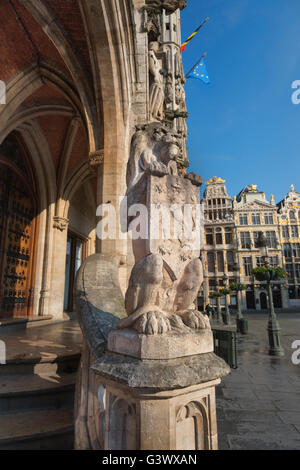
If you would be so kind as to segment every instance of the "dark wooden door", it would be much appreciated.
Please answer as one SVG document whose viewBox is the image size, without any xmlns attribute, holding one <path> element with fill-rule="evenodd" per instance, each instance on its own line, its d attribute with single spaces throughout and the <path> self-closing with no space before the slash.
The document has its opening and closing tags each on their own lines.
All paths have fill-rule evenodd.
<svg viewBox="0 0 300 470">
<path fill-rule="evenodd" d="M 0 163 L 0 280 L 0 317 L 20 317 L 27 316 L 30 312 L 30 301 L 32 266 L 34 239 L 35 222 L 34 211 L 34 204 L 20 176 L 11 168 Z"/>
<path fill-rule="evenodd" d="M 247 309 L 256 309 L 255 300 L 254 292 L 252 291 L 246 291 L 246 299 Z"/>
</svg>

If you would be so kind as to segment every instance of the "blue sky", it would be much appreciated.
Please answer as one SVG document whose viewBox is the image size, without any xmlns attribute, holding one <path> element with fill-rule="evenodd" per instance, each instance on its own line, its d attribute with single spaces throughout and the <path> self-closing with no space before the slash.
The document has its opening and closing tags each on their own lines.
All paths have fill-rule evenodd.
<svg viewBox="0 0 300 470">
<path fill-rule="evenodd" d="M 182 54 L 186 73 L 204 52 L 208 52 L 205 61 L 211 81 L 211 85 L 206 85 L 199 80 L 189 79 L 186 84 L 187 107 L 189 112 L 188 125 L 188 148 L 191 170 L 201 175 L 205 181 L 215 175 L 226 179 L 228 193 L 233 196 L 248 184 L 255 184 L 269 196 L 273 193 L 277 202 L 288 192 L 292 183 L 300 193 L 300 105 L 292 104 L 291 97 L 293 92 L 291 85 L 294 80 L 300 80 L 300 0 L 188 0 L 188 6 L 182 13 L 182 40 L 186 39 L 206 17 L 211 17 Z"/>
</svg>

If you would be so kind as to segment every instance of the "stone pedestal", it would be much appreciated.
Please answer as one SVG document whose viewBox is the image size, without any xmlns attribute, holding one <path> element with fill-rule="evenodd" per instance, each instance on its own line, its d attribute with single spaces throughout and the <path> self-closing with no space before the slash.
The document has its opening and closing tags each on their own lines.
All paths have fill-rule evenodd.
<svg viewBox="0 0 300 470">
<path fill-rule="evenodd" d="M 228 374 L 230 370 L 226 363 L 212 352 L 212 331 L 206 330 L 181 335 L 172 332 L 165 335 L 151 336 L 139 335 L 132 331 L 112 331 L 109 336 L 107 353 L 94 364 L 93 369 L 105 389 L 105 450 L 214 450 L 218 449 L 215 395 L 215 386 L 219 384 L 221 377 Z M 158 358 L 161 354 L 165 359 Z M 121 349 L 118 353 L 118 343 Z M 199 341 L 202 336 L 203 342 Z"/>
</svg>

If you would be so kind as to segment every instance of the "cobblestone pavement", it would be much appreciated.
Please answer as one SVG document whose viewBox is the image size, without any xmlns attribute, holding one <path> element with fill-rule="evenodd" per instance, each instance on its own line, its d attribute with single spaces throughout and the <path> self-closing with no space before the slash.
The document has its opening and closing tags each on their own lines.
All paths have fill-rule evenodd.
<svg viewBox="0 0 300 470">
<path fill-rule="evenodd" d="M 293 341 L 300 340 L 300 313 L 287 313 L 277 314 L 281 329 L 282 344 L 285 350 L 285 358 L 276 358 L 268 355 L 267 322 L 269 316 L 265 313 L 245 314 L 249 324 L 249 334 L 244 336 L 238 335 L 237 347 L 238 359 L 238 368 L 232 371 L 230 375 L 224 378 L 221 385 L 217 389 L 217 409 L 219 440 L 219 450 L 300 450 L 300 365 L 294 365 L 290 359 L 294 351 L 291 347 Z"/>
</svg>

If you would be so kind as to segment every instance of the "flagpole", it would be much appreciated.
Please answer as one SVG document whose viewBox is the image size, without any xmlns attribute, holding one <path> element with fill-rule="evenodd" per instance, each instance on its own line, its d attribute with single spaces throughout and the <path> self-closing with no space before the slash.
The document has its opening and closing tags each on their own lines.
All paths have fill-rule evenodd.
<svg viewBox="0 0 300 470">
<path fill-rule="evenodd" d="M 207 54 L 207 52 L 205 52 L 201 57 L 190 70 L 187 74 L 186 77 L 187 79 L 190 78 L 189 75 L 192 71 L 201 61 Z"/>
<path fill-rule="evenodd" d="M 195 31 L 181 44 L 181 51 L 183 51 L 183 49 L 182 48 L 186 46 L 193 38 L 201 28 L 209 19 L 209 17 L 207 17 Z"/>
</svg>

